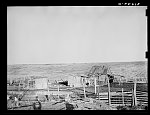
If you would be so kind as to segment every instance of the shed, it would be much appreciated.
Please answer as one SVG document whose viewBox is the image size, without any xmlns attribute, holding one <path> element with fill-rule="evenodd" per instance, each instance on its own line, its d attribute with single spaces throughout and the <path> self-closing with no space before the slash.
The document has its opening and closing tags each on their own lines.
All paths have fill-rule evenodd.
<svg viewBox="0 0 150 115">
<path fill-rule="evenodd" d="M 42 77 L 40 78 L 35 78 L 35 89 L 47 89 L 48 87 L 47 78 L 46 77 Z"/>
<path fill-rule="evenodd" d="M 30 79 L 28 83 L 30 84 L 28 84 L 30 89 L 47 89 L 48 88 L 48 84 L 47 77 L 36 77 L 32 78 L 31 81 Z"/>
<path fill-rule="evenodd" d="M 82 83 L 81 79 L 82 81 L 81 77 L 77 76 L 72 76 L 74 75 L 68 77 L 68 85 L 70 85 L 70 87 L 82 87 Z"/>
<path fill-rule="evenodd" d="M 73 76 L 69 76 L 68 79 L 68 85 L 70 85 L 70 87 L 83 87 L 83 84 L 85 84 L 85 86 L 90 86 L 91 84 L 91 78 L 85 77 L 85 75 L 71 75 Z"/>
</svg>

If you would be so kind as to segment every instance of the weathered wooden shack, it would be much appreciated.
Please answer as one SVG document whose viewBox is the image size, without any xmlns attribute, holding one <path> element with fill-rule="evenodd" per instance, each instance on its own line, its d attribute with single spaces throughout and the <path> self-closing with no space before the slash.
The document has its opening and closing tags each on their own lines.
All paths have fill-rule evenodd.
<svg viewBox="0 0 150 115">
<path fill-rule="evenodd" d="M 47 77 L 35 77 L 33 78 L 28 81 L 29 90 L 30 89 L 47 89 L 48 88 Z"/>
<path fill-rule="evenodd" d="M 74 75 L 72 75 L 68 77 L 68 85 L 71 87 L 82 87 L 82 78 L 80 76 Z"/>
<path fill-rule="evenodd" d="M 69 76 L 68 79 L 68 85 L 71 87 L 83 87 L 81 86 L 85 85 L 85 87 L 90 86 L 94 86 L 95 85 L 94 82 L 94 77 L 88 77 L 85 75 L 71 75 L 73 76 Z M 97 77 L 96 80 L 96 84 L 99 85 L 97 84 L 102 85 L 106 84 L 106 75 L 102 75 L 99 79 Z"/>
</svg>

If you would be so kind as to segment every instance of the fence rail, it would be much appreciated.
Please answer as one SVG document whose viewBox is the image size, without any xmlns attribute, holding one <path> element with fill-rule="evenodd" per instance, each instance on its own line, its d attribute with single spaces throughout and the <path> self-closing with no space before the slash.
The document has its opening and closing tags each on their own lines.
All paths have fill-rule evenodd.
<svg viewBox="0 0 150 115">
<path fill-rule="evenodd" d="M 122 104 L 127 105 L 131 105 L 132 101 L 132 92 L 123 92 L 124 97 L 123 95 L 122 97 L 122 93 L 115 94 L 111 95 L 111 99 L 110 97 L 111 101 L 111 105 L 117 106 L 118 105 L 124 105 Z M 143 105 L 148 105 L 148 93 L 147 92 L 137 91 L 136 92 L 137 101 L 138 105 L 140 103 Z M 100 100 L 105 101 L 108 105 L 108 94 L 102 95 L 100 94 L 98 98 L 98 95 L 90 95 L 87 97 L 93 98 L 98 100 L 100 96 Z"/>
</svg>

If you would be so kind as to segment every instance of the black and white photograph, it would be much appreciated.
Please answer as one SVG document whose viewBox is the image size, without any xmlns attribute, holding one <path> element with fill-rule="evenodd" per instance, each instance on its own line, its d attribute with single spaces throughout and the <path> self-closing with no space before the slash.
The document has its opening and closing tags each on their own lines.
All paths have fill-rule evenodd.
<svg viewBox="0 0 150 115">
<path fill-rule="evenodd" d="M 148 60 L 146 57 L 146 52 L 148 52 L 147 33 L 147 25 L 146 6 L 7 6 L 7 110 L 148 110 Z"/>
</svg>

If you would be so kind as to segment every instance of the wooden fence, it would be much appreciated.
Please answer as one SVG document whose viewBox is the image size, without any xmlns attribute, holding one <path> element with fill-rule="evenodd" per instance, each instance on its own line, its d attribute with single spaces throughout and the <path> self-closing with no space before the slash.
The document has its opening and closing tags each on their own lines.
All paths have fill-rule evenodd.
<svg viewBox="0 0 150 115">
<path fill-rule="evenodd" d="M 113 106 L 124 105 L 132 105 L 132 92 L 123 92 L 123 93 L 120 91 L 116 92 L 118 93 L 112 92 L 111 91 L 110 97 L 111 101 L 111 105 Z M 148 94 L 147 92 L 137 91 L 136 92 L 137 104 L 146 105 L 148 105 Z M 100 100 L 107 103 L 108 105 L 108 93 L 100 93 L 99 96 L 100 96 Z M 98 95 L 90 95 L 87 97 L 93 98 L 98 100 L 99 99 Z"/>
</svg>

